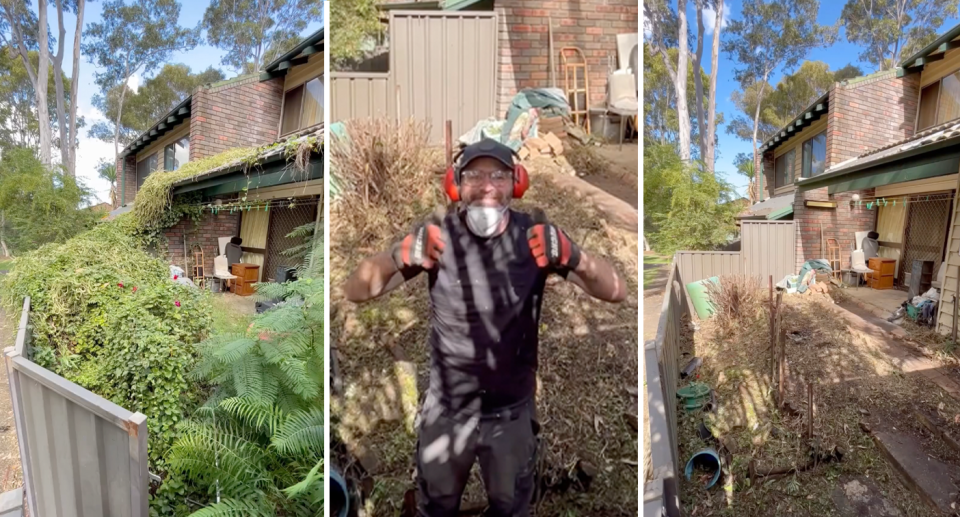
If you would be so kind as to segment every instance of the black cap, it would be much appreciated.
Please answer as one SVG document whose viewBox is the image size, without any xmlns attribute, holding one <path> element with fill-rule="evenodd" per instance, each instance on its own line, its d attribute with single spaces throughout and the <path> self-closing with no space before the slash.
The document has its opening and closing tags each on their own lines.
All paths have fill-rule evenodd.
<svg viewBox="0 0 960 517">
<path fill-rule="evenodd" d="M 514 166 L 513 157 L 515 153 L 511 148 L 493 139 L 485 138 L 473 144 L 464 147 L 460 154 L 459 166 L 462 167 L 474 160 L 478 158 L 485 157 L 496 159 L 512 170 Z"/>
</svg>

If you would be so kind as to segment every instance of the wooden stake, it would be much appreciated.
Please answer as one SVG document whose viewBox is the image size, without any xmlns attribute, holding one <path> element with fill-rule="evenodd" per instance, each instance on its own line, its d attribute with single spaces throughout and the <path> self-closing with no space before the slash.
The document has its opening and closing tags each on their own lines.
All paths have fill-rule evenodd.
<svg viewBox="0 0 960 517">
<path fill-rule="evenodd" d="M 452 120 L 445 120 L 445 153 L 446 167 L 448 168 L 452 166 L 453 159 L 452 124 Z"/>
<path fill-rule="evenodd" d="M 776 348 L 775 322 L 776 308 L 774 305 L 773 290 L 773 277 L 771 274 L 768 278 L 769 294 L 770 328 L 771 365 L 771 372 L 776 368 L 775 354 Z"/>
<path fill-rule="evenodd" d="M 808 398 L 807 431 L 807 438 L 812 440 L 813 436 L 813 420 L 815 411 L 814 406 L 814 385 L 811 381 L 808 385 Z"/>
<path fill-rule="evenodd" d="M 550 75 L 550 83 L 552 88 L 556 88 L 556 68 L 554 52 L 554 48 L 552 26 L 552 17 L 548 17 L 548 44 Z"/>
<path fill-rule="evenodd" d="M 780 346 L 778 365 L 779 369 L 778 376 L 778 404 L 782 406 L 784 404 L 785 378 L 785 352 L 786 330 L 781 328 L 779 336 L 779 348 Z"/>
</svg>

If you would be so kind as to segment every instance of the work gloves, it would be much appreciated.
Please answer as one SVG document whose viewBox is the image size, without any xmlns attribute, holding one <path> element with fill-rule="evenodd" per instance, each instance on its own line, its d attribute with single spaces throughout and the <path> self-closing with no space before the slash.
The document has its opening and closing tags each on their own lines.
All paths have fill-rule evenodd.
<svg viewBox="0 0 960 517">
<path fill-rule="evenodd" d="M 531 252 L 540 268 L 552 267 L 559 272 L 574 271 L 580 263 L 581 255 L 579 247 L 572 241 L 556 226 L 544 221 L 534 225 L 527 232 L 527 237 Z"/>
<path fill-rule="evenodd" d="M 393 245 L 391 255 L 398 270 L 406 270 L 412 267 L 421 267 L 428 270 L 433 268 L 439 261 L 445 247 L 440 226 L 431 222 L 417 224 L 413 230 L 400 241 Z"/>
</svg>

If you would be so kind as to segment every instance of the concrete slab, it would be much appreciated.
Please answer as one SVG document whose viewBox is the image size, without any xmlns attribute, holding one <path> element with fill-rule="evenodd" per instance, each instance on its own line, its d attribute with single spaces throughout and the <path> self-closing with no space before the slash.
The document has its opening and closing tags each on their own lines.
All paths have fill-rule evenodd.
<svg viewBox="0 0 960 517">
<path fill-rule="evenodd" d="M 861 476 L 854 477 L 842 476 L 838 479 L 838 486 L 830 495 L 840 517 L 902 517 L 902 513 L 882 495 L 881 491 L 871 479 Z"/>
<path fill-rule="evenodd" d="M 872 434 L 879 448 L 899 473 L 906 486 L 918 494 L 932 509 L 950 515 L 958 498 L 958 489 L 955 480 L 960 480 L 960 468 L 942 462 L 929 456 L 917 439 L 909 435 L 892 431 L 874 430 Z"/>
<path fill-rule="evenodd" d="M 896 289 L 878 290 L 865 287 L 848 288 L 843 291 L 852 301 L 874 313 L 877 316 L 885 319 L 891 315 L 903 302 L 907 300 L 907 293 Z"/>
</svg>

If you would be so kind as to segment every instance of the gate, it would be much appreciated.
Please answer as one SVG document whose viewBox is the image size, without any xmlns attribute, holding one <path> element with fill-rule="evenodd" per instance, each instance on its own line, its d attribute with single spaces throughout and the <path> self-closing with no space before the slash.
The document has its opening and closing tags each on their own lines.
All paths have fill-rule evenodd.
<svg viewBox="0 0 960 517">
<path fill-rule="evenodd" d="M 907 288 L 905 274 L 912 270 L 914 260 L 934 261 L 933 272 L 938 271 L 944 257 L 953 201 L 953 193 L 944 193 L 914 195 L 907 198 L 907 213 L 904 226 L 903 249 L 898 276 L 898 285 L 903 289 Z"/>
<path fill-rule="evenodd" d="M 498 34 L 496 12 L 413 11 L 391 10 L 389 22 L 389 71 L 384 73 L 372 72 L 331 72 L 331 121 L 336 122 L 350 119 L 377 116 L 424 119 L 431 123 L 430 139 L 436 143 L 442 142 L 445 120 L 452 121 L 454 139 L 464 133 L 484 118 L 496 116 Z"/>
</svg>

